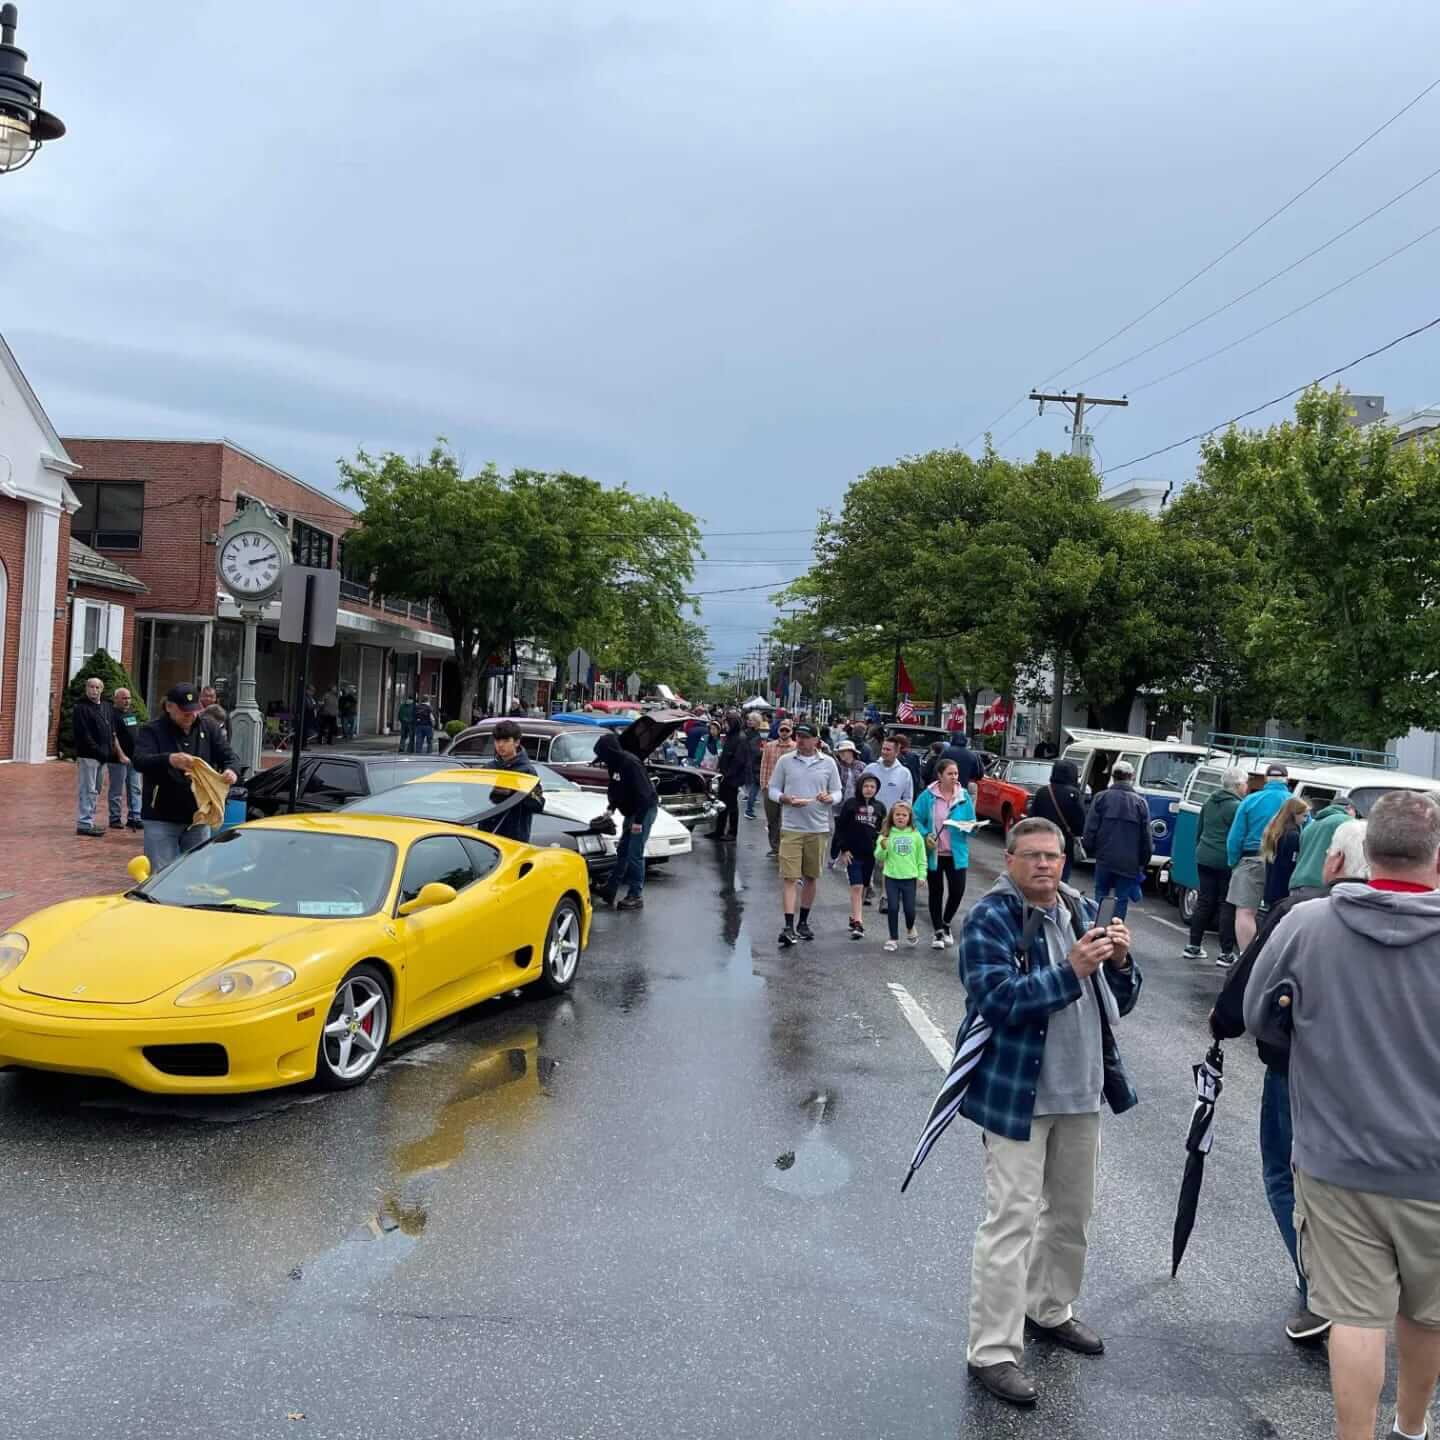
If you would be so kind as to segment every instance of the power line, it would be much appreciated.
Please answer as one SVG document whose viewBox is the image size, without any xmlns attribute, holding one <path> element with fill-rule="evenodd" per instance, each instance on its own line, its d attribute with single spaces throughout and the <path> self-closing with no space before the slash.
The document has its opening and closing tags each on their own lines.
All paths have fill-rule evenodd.
<svg viewBox="0 0 1440 1440">
<path fill-rule="evenodd" d="M 1223 346 L 1159 376 L 1131 388 L 1134 394 L 1162 383 L 1221 355 L 1271 329 L 1343 289 L 1439 232 L 1439 223 L 1384 257 L 1310 299 Z"/>
<path fill-rule="evenodd" d="M 1087 376 L 1075 385 L 1079 388 L 1157 350 L 1188 333 L 1254 295 L 1333 245 L 1440 175 L 1440 166 L 1363 217 L 1278 271 L 1182 328 L 1125 358 Z"/>
<path fill-rule="evenodd" d="M 1286 392 L 1194 434 L 1113 467 L 1103 473 L 1107 476 L 1157 457 L 1201 439 L 1295 396 L 1314 385 L 1320 384 L 1419 335 L 1440 325 L 1440 315 L 1433 319 L 1352 360 Z"/>
<path fill-rule="evenodd" d="M 1062 367 L 1042 383 L 1047 384 L 1061 374 L 1082 362 L 1133 328 L 1186 290 L 1282 215 L 1404 115 L 1440 85 L 1439 76 L 1420 92 L 1337 160 L 1213 259 L 1154 304 L 1091 349 Z"/>
<path fill-rule="evenodd" d="M 710 591 L 692 592 L 686 596 L 687 600 L 704 596 L 737 593 L 744 591 L 779 589 L 794 583 L 802 577 L 793 577 L 789 580 L 764 582 L 760 584 L 735 587 Z"/>
<path fill-rule="evenodd" d="M 1199 270 L 1148 308 L 1097 344 L 1044 379 L 1038 388 L 1042 388 L 1128 332 L 1186 290 L 1196 281 L 1207 274 L 1295 204 L 1402 117 L 1440 85 L 1439 76 L 1408 102 L 1311 181 Z M 966 449 L 1022 404 L 1026 396 L 1020 396 L 961 447 Z"/>
</svg>

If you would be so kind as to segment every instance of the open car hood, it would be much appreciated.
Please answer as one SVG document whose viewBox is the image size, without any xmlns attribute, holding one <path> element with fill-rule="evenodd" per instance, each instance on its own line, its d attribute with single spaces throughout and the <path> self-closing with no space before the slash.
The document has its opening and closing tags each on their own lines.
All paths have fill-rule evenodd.
<svg viewBox="0 0 1440 1440">
<path fill-rule="evenodd" d="M 692 718 L 687 712 L 676 710 L 660 710 L 640 715 L 617 735 L 622 748 L 643 761 L 668 738 Z"/>
</svg>

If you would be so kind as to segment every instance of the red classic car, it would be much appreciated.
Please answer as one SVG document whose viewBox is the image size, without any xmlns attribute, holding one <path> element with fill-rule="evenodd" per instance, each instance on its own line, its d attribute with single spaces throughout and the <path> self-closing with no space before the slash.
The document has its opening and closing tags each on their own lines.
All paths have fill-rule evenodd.
<svg viewBox="0 0 1440 1440">
<path fill-rule="evenodd" d="M 998 822 L 1002 833 L 1007 833 L 1012 823 L 1026 816 L 1029 800 L 1039 789 L 1048 784 L 1053 763 L 1049 760 L 1001 759 L 977 782 L 976 809 L 978 817 Z"/>
</svg>

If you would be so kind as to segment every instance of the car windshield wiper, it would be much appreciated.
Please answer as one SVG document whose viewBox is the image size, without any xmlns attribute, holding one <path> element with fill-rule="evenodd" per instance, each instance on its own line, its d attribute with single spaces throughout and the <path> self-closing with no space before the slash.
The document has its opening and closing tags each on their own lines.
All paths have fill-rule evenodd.
<svg viewBox="0 0 1440 1440">
<path fill-rule="evenodd" d="M 138 899 L 147 903 L 158 904 L 162 903 L 152 895 L 139 889 L 132 889 L 125 892 L 126 898 Z"/>
<path fill-rule="evenodd" d="M 227 912 L 254 914 L 265 914 L 270 912 L 258 906 L 230 901 L 223 902 L 201 902 L 185 905 L 180 908 Z"/>
</svg>

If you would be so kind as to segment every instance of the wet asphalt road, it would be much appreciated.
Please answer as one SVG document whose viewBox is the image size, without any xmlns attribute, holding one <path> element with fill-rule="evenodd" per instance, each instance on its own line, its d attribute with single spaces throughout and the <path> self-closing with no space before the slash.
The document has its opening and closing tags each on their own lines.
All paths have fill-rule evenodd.
<svg viewBox="0 0 1440 1440">
<path fill-rule="evenodd" d="M 777 951 L 778 898 L 758 822 L 746 823 L 738 852 L 706 844 L 651 882 L 643 915 L 602 914 L 572 997 L 497 1000 L 421 1037 L 358 1092 L 321 1097 L 306 1091 L 178 1105 L 88 1082 L 0 1074 L 0 1344 L 8 1362 L 0 1434 L 33 1437 L 604 1437 L 916 1437 L 1319 1437 L 1330 1433 L 1324 1357 L 1292 1347 L 1281 1331 L 1295 1292 L 1261 1189 L 1256 1135 L 1261 1068 L 1247 1041 L 1232 1046 L 1200 1222 L 1178 1282 L 1169 1279 L 1169 1235 L 1191 1097 L 1188 1065 L 1203 1052 L 1216 971 L 1180 959 L 1174 909 L 1153 898 L 1133 921 L 1147 988 L 1119 1036 L 1143 1105 L 1106 1125 L 1101 1193 L 1081 1314 L 1108 1337 L 1104 1359 L 1030 1351 L 1043 1402 L 1030 1415 L 1005 1410 L 966 1379 L 964 1353 L 970 1245 L 981 1202 L 977 1132 L 958 1121 L 903 1199 L 897 1185 L 942 1073 L 889 988 L 898 984 L 950 1035 L 964 1010 L 952 952 L 881 953 L 878 915 L 863 946 L 846 939 L 842 880 L 826 875 L 813 944 Z M 982 893 L 1000 863 L 998 843 L 982 837 L 973 845 L 970 900 Z"/>
</svg>

